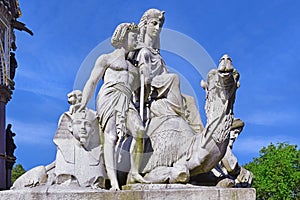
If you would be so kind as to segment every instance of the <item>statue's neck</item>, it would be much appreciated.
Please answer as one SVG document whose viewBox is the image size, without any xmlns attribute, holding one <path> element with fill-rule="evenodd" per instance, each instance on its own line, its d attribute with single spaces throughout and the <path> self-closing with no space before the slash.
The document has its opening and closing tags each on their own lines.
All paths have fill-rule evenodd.
<svg viewBox="0 0 300 200">
<path fill-rule="evenodd" d="M 144 44 L 148 47 L 155 49 L 159 49 L 159 37 L 153 38 L 146 34 L 145 37 Z"/>
</svg>

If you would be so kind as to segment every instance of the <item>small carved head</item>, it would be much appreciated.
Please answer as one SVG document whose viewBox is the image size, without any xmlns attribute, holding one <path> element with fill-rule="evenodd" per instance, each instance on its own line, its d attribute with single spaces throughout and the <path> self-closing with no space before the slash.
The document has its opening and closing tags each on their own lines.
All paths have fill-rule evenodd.
<svg viewBox="0 0 300 200">
<path fill-rule="evenodd" d="M 242 131 L 244 127 L 244 125 L 245 125 L 243 121 L 237 118 L 236 117 L 233 121 L 230 133 L 229 147 L 232 148 L 233 144 L 234 143 L 236 139 Z"/>
<path fill-rule="evenodd" d="M 80 103 L 82 99 L 82 92 L 79 90 L 75 90 L 71 92 L 67 95 L 68 99 L 68 103 L 71 105 L 74 105 Z"/>
<path fill-rule="evenodd" d="M 132 49 L 136 46 L 137 39 L 136 39 L 138 31 L 138 27 L 136 24 L 132 23 L 122 23 L 117 26 L 111 39 L 111 43 L 116 49 L 118 48 L 125 47 L 127 50 L 127 48 L 131 50 Z"/>
</svg>

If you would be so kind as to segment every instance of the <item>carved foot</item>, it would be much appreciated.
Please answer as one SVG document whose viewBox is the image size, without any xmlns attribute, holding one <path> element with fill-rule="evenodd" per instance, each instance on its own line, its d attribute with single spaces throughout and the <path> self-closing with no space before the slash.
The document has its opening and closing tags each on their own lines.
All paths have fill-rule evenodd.
<svg viewBox="0 0 300 200">
<path fill-rule="evenodd" d="M 229 188 L 233 188 L 235 185 L 234 181 L 232 179 L 226 178 L 221 180 L 217 183 L 217 185 L 215 186 L 220 187 Z"/>
<path fill-rule="evenodd" d="M 235 181 L 236 183 L 236 187 L 251 187 L 253 179 L 254 176 L 252 172 L 249 171 L 242 167 L 241 166 L 240 172 Z"/>
<path fill-rule="evenodd" d="M 150 182 L 146 180 L 138 173 L 129 173 L 128 176 L 127 180 L 127 184 L 138 183 L 150 183 Z"/>
<path fill-rule="evenodd" d="M 111 186 L 110 191 L 119 191 L 120 189 L 118 185 L 119 184 L 112 184 L 112 188 Z"/>
<path fill-rule="evenodd" d="M 172 183 L 186 183 L 188 182 L 190 178 L 190 174 L 188 168 L 184 165 L 175 165 L 175 166 L 171 168 L 171 174 L 169 182 Z"/>
</svg>

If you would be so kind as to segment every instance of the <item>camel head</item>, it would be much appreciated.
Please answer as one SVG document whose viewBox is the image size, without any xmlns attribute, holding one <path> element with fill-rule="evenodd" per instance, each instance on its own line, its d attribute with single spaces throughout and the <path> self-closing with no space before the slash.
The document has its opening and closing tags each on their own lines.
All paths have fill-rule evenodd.
<svg viewBox="0 0 300 200">
<path fill-rule="evenodd" d="M 234 104 L 236 91 L 239 86 L 239 82 L 238 81 L 239 77 L 239 73 L 233 67 L 231 58 L 226 54 L 221 57 L 219 64 L 218 69 L 214 69 L 209 72 L 206 82 L 202 81 L 201 86 L 205 89 L 206 93 L 206 101 L 205 108 L 207 119 L 207 125 L 214 127 L 215 133 L 213 134 L 213 138 L 218 141 L 223 141 L 228 138 L 233 118 L 233 106 Z"/>
</svg>

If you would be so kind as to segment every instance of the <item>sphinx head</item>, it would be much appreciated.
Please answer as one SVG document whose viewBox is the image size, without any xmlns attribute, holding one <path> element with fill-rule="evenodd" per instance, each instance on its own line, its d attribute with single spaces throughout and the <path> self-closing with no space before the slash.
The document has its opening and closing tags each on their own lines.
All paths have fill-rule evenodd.
<svg viewBox="0 0 300 200">
<path fill-rule="evenodd" d="M 72 119 L 70 123 L 70 130 L 73 134 L 74 137 L 79 141 L 81 145 L 87 147 L 91 141 L 93 134 L 95 134 L 95 127 L 96 115 L 95 113 L 90 111 L 91 110 L 84 110 L 80 112 L 76 112 L 72 115 Z"/>
</svg>

